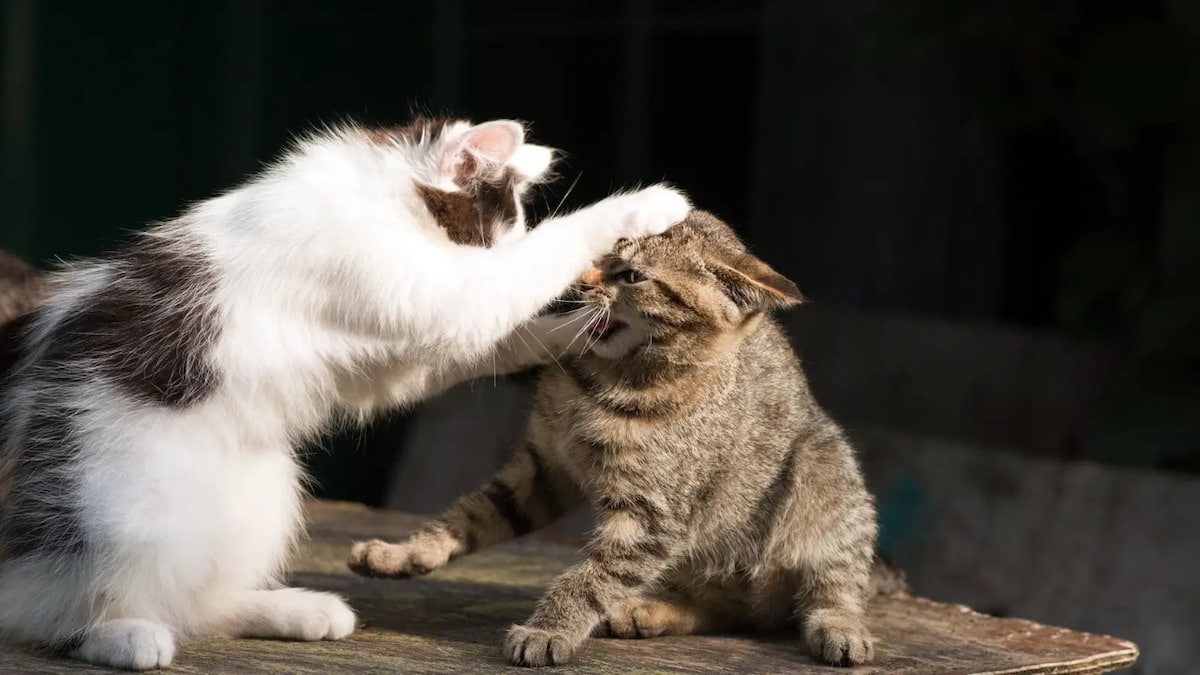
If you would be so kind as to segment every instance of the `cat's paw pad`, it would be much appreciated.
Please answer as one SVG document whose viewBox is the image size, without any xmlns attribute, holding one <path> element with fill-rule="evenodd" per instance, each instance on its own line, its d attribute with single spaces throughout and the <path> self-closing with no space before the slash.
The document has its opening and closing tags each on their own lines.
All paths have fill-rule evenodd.
<svg viewBox="0 0 1200 675">
<path fill-rule="evenodd" d="M 424 575 L 444 565 L 449 560 L 446 555 L 409 542 L 394 544 L 378 540 L 372 540 L 357 543 L 353 545 L 348 563 L 351 570 L 362 576 L 400 579 Z"/>
<path fill-rule="evenodd" d="M 510 663 L 520 666 L 533 667 L 560 665 L 567 663 L 575 653 L 578 645 L 565 634 L 515 624 L 508 633 L 504 650 L 505 656 Z"/>
<path fill-rule="evenodd" d="M 175 651 L 175 640 L 170 630 L 164 625 L 153 621 L 137 619 L 120 619 L 103 623 L 92 630 L 72 655 L 79 659 L 104 666 L 139 671 L 170 667 Z"/>
<path fill-rule="evenodd" d="M 641 190 L 630 195 L 631 203 L 631 211 L 626 217 L 624 237 L 637 238 L 662 234 L 672 226 L 684 220 L 692 208 L 685 194 L 664 184 L 659 184 Z"/>
<path fill-rule="evenodd" d="M 814 658 L 832 665 L 843 666 L 854 666 L 871 661 L 874 655 L 873 641 L 866 627 L 860 618 L 842 613 L 831 612 L 827 610 L 818 610 L 810 615 L 805 626 L 805 638 L 810 655 Z"/>
<path fill-rule="evenodd" d="M 638 598 L 621 604 L 607 619 L 608 634 L 612 637 L 625 639 L 657 637 L 671 632 L 674 625 L 675 614 L 670 606 L 660 601 Z"/>
</svg>

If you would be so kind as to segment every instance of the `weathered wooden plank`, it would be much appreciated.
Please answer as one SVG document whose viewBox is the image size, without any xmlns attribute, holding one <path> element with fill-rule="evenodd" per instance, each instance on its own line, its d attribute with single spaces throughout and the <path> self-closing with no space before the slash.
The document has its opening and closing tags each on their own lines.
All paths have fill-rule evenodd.
<svg viewBox="0 0 1200 675">
<path fill-rule="evenodd" d="M 359 612 L 364 627 L 348 641 L 313 644 L 242 640 L 209 640 L 189 645 L 178 658 L 174 670 L 181 673 L 332 673 L 336 672 L 481 673 L 508 669 L 499 656 L 499 641 L 506 627 L 527 617 L 546 583 L 574 557 L 573 549 L 532 537 L 471 556 L 422 579 L 399 581 L 367 580 L 350 575 L 343 564 L 351 541 L 368 536 L 397 537 L 419 521 L 415 517 L 340 503 L 313 503 L 310 507 L 312 540 L 305 545 L 295 567 L 295 583 L 345 593 Z M 873 602 L 870 623 L 878 639 L 876 662 L 853 672 L 880 673 L 1014 674 L 1019 673 L 1098 673 L 1132 664 L 1138 655 L 1134 644 L 1111 637 L 1086 634 L 1022 620 L 990 618 L 967 609 L 918 598 L 892 597 Z M 581 673 L 721 673 L 844 672 L 840 669 L 815 665 L 804 653 L 796 635 L 757 636 L 674 637 L 649 640 L 593 640 L 569 669 Z M 57 658 L 9 650 L 0 654 L 0 672 L 66 673 L 103 671 Z"/>
</svg>

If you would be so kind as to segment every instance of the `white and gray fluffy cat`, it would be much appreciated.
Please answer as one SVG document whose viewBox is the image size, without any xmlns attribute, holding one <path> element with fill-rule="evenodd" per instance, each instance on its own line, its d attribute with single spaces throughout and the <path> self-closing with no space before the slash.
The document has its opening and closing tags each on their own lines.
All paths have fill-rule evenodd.
<svg viewBox="0 0 1200 675">
<path fill-rule="evenodd" d="M 0 408 L 0 637 L 55 648 L 92 662 L 136 669 L 168 666 L 179 638 L 218 635 L 314 640 L 343 638 L 355 630 L 355 613 L 336 595 L 280 586 L 289 551 L 301 528 L 302 472 L 293 450 L 340 416 L 363 418 L 376 410 L 408 404 L 483 372 L 513 370 L 544 359 L 512 335 L 620 239 L 656 234 L 684 218 L 690 205 L 679 192 L 660 186 L 617 196 L 526 231 L 521 196 L 551 167 L 552 150 L 524 142 L 524 129 L 518 123 L 419 119 L 403 128 L 371 129 L 349 126 L 305 138 L 272 167 L 235 190 L 197 205 L 108 258 L 76 264 L 53 277 L 49 299 L 28 317 L 21 359 L 9 374 Z"/>
</svg>

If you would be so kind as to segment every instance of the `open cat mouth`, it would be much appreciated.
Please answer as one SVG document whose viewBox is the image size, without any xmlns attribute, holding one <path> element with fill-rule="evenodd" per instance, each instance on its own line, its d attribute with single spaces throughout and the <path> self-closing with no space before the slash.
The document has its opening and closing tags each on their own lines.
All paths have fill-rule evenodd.
<svg viewBox="0 0 1200 675">
<path fill-rule="evenodd" d="M 598 318 L 590 323 L 588 327 L 589 333 L 595 338 L 602 341 L 608 339 L 613 335 L 626 327 L 626 323 L 610 318 Z"/>
</svg>

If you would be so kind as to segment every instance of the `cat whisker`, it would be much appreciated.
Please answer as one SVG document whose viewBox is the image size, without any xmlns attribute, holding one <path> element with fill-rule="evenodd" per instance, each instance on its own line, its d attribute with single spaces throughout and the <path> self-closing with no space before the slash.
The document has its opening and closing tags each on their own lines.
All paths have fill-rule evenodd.
<svg viewBox="0 0 1200 675">
<path fill-rule="evenodd" d="M 566 191 L 558 204 L 548 218 L 553 218 L 557 216 L 564 203 L 576 186 L 582 175 L 582 172 L 580 172 Z"/>
<path fill-rule="evenodd" d="M 588 318 L 575 334 L 565 348 L 564 353 L 568 352 L 578 339 L 588 328 L 594 319 L 599 316 L 603 310 L 600 308 L 593 308 L 591 311 L 584 315 Z M 586 350 L 586 341 L 585 343 L 585 352 Z"/>
<path fill-rule="evenodd" d="M 562 367 L 557 358 L 547 346 L 526 326 L 523 325 L 518 328 L 525 331 L 538 345 L 546 355 L 550 357 L 554 364 L 562 368 Z M 521 336 L 519 331 L 514 333 L 523 343 L 527 347 L 529 347 L 529 343 Z"/>
<path fill-rule="evenodd" d="M 593 346 L 599 342 L 602 337 L 599 335 L 592 335 L 590 341 L 585 344 L 583 352 L 586 352 Z M 601 323 L 606 323 L 610 317 L 611 313 L 611 308 L 606 306 L 603 310 L 602 320 Z"/>
<path fill-rule="evenodd" d="M 586 316 L 587 316 L 586 308 L 579 308 L 581 309 L 572 310 L 571 313 L 579 313 L 578 315 L 559 325 L 546 332 L 552 333 L 562 329 L 575 323 Z"/>
</svg>

